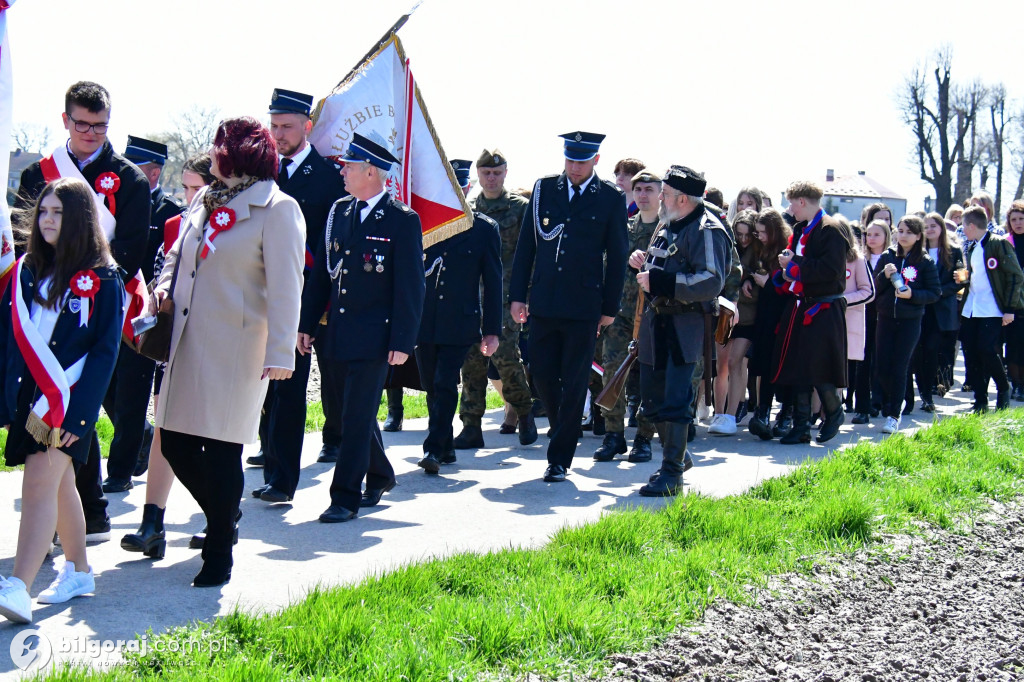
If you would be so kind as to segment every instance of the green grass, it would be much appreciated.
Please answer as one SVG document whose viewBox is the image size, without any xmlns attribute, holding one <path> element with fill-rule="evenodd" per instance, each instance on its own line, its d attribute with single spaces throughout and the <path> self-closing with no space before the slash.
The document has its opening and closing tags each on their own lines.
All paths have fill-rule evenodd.
<svg viewBox="0 0 1024 682">
<path fill-rule="evenodd" d="M 276 614 L 262 616 L 240 613 L 159 636 L 166 642 L 219 641 L 226 647 L 215 653 L 130 655 L 127 664 L 106 673 L 66 669 L 47 678 L 54 680 L 148 680 L 188 678 L 195 680 L 452 680 L 521 677 L 527 672 L 561 678 L 601 672 L 608 653 L 646 649 L 675 629 L 699 618 L 710 602 L 721 598 L 744 602 L 771 575 L 809 569 L 825 556 L 851 552 L 875 542 L 877 534 L 913 530 L 921 522 L 954 529 L 994 499 L 1006 500 L 1021 494 L 1024 475 L 1024 413 L 1019 410 L 984 417 L 950 418 L 911 436 L 861 444 L 762 483 L 745 494 L 718 499 L 686 494 L 661 511 L 629 510 L 611 513 L 595 523 L 558 532 L 544 548 L 458 556 L 400 568 L 353 586 L 316 590 L 304 600 Z"/>
<path fill-rule="evenodd" d="M 426 396 L 424 392 L 406 390 L 403 399 L 405 417 L 410 419 L 423 417 L 427 416 Z M 321 431 L 324 423 L 323 411 L 321 401 L 307 404 L 306 433 Z M 100 442 L 102 456 L 106 458 L 113 435 L 113 427 L 110 421 L 106 416 L 101 414 L 96 427 Z M 11 467 L 6 465 L 3 453 L 6 443 L 7 431 L 0 429 L 0 472 L 16 470 L 22 467 Z M 501 407 L 503 402 L 500 395 L 489 386 L 486 395 L 486 403 L 487 409 Z M 378 414 L 378 421 L 383 421 L 387 413 L 387 405 L 386 396 L 382 396 Z"/>
</svg>

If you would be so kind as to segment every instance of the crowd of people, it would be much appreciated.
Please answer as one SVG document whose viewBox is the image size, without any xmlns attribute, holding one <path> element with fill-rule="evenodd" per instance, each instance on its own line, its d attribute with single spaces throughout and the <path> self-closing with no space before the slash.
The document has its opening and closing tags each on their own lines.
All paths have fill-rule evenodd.
<svg viewBox="0 0 1024 682">
<path fill-rule="evenodd" d="M 1024 394 L 1024 273 L 1024 202 L 1014 202 L 999 228 L 990 196 L 980 193 L 946 212 L 897 217 L 881 202 L 867 207 L 857 222 L 825 214 L 822 187 L 806 180 L 790 184 L 782 211 L 757 187 L 744 187 L 731 203 L 700 172 L 678 164 L 659 174 L 632 157 L 614 164 L 614 183 L 595 174 L 603 135 L 578 130 L 561 136 L 565 168 L 522 191 L 506 188 L 508 160 L 498 149 L 486 149 L 475 162 L 479 186 L 470 228 L 425 247 L 419 216 L 385 189 L 396 159 L 381 140 L 355 133 L 341 159 L 324 158 L 310 145 L 312 96 L 274 89 L 267 126 L 251 116 L 221 121 L 209 152 L 189 159 L 180 175 L 185 204 L 159 189 L 167 146 L 132 135 L 122 156 L 107 141 L 111 96 L 101 85 L 83 80 L 67 90 L 63 120 L 69 139 L 23 173 L 15 209 L 19 261 L 0 305 L 0 422 L 7 428 L 6 463 L 25 465 L 21 522 L 13 576 L 0 580 L 0 613 L 16 622 L 31 622 L 30 586 L 55 541 L 67 560 L 39 603 L 59 603 L 96 590 L 85 545 L 111 538 L 106 495 L 129 491 L 133 477 L 148 475 L 141 525 L 120 541 L 124 550 L 162 559 L 166 546 L 163 518 L 171 485 L 179 479 L 206 515 L 207 527 L 190 540 L 204 560 L 195 587 L 219 586 L 230 580 L 244 486 L 242 445 L 259 441 L 262 450 L 247 463 L 263 467 L 264 483 L 250 494 L 271 505 L 291 502 L 299 483 L 311 355 L 316 352 L 325 422 L 318 461 L 335 463 L 324 523 L 346 522 L 378 502 L 397 483 L 375 415 L 384 392 L 389 398 L 388 430 L 402 429 L 402 387 L 425 390 L 429 417 L 419 468 L 434 476 L 456 460 L 456 451 L 484 447 L 483 416 L 488 378 L 507 404 L 501 431 L 528 445 L 538 441 L 537 416 L 548 418 L 546 483 L 565 481 L 585 428 L 604 438 L 593 460 L 650 462 L 657 433 L 662 463 L 638 493 L 659 497 L 679 494 L 700 418 L 713 436 L 737 436 L 745 418 L 752 437 L 789 444 L 830 441 L 852 411 L 854 424 L 882 418 L 881 431 L 893 434 L 915 403 L 914 384 L 925 412 L 952 386 L 952 370 L 959 340 L 976 411 L 986 410 L 990 381 L 995 381 L 997 410 Z M 139 324 L 159 312 L 170 317 L 165 363 L 141 352 Z M 105 478 L 95 428 L 101 406 L 114 424 Z M 452 159 L 453 174 L 468 197 L 473 161 Z M 626 425 L 638 428 L 630 448 Z M 156 422 L 146 420 L 152 395 Z"/>
</svg>

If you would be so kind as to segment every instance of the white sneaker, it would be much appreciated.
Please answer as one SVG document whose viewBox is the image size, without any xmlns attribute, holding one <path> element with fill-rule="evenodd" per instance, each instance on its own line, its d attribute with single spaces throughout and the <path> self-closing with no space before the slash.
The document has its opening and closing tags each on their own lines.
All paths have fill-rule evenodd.
<svg viewBox="0 0 1024 682">
<path fill-rule="evenodd" d="M 708 434 L 721 435 L 733 435 L 737 433 L 737 429 L 735 416 L 727 414 L 719 414 L 714 417 L 708 430 Z"/>
<path fill-rule="evenodd" d="M 76 572 L 74 562 L 66 561 L 55 580 L 37 596 L 37 602 L 45 604 L 53 604 L 64 603 L 75 597 L 94 592 L 95 588 L 95 582 L 91 567 L 87 567 L 87 571 Z"/>
<path fill-rule="evenodd" d="M 13 622 L 22 623 L 32 623 L 31 599 L 24 583 L 19 578 L 13 577 L 5 579 L 0 575 L 0 614 Z"/>
<path fill-rule="evenodd" d="M 889 434 L 898 433 L 900 426 L 900 417 L 887 417 L 885 423 L 881 428 L 881 432 Z"/>
<path fill-rule="evenodd" d="M 711 415 L 711 411 L 709 407 L 701 400 L 698 404 L 697 413 L 697 422 L 707 422 Z"/>
</svg>

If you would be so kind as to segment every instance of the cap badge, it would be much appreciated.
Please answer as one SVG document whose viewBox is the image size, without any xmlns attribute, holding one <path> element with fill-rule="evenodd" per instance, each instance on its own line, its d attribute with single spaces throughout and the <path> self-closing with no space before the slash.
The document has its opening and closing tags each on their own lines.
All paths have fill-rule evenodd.
<svg viewBox="0 0 1024 682">
<path fill-rule="evenodd" d="M 575 140 L 578 142 L 582 141 L 582 137 L 580 133 L 578 131 L 575 136 Z"/>
</svg>

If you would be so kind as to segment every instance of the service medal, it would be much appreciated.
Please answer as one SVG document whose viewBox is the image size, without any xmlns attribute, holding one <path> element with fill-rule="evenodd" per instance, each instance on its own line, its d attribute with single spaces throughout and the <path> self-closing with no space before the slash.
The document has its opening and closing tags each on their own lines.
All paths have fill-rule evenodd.
<svg viewBox="0 0 1024 682">
<path fill-rule="evenodd" d="M 373 268 L 371 263 L 372 255 L 367 252 L 364 256 L 364 264 L 363 268 L 365 272 L 371 272 Z"/>
<path fill-rule="evenodd" d="M 384 273 L 384 267 L 382 263 L 384 256 L 382 255 L 378 255 L 374 258 L 376 258 L 377 262 L 375 269 L 377 273 Z"/>
</svg>

